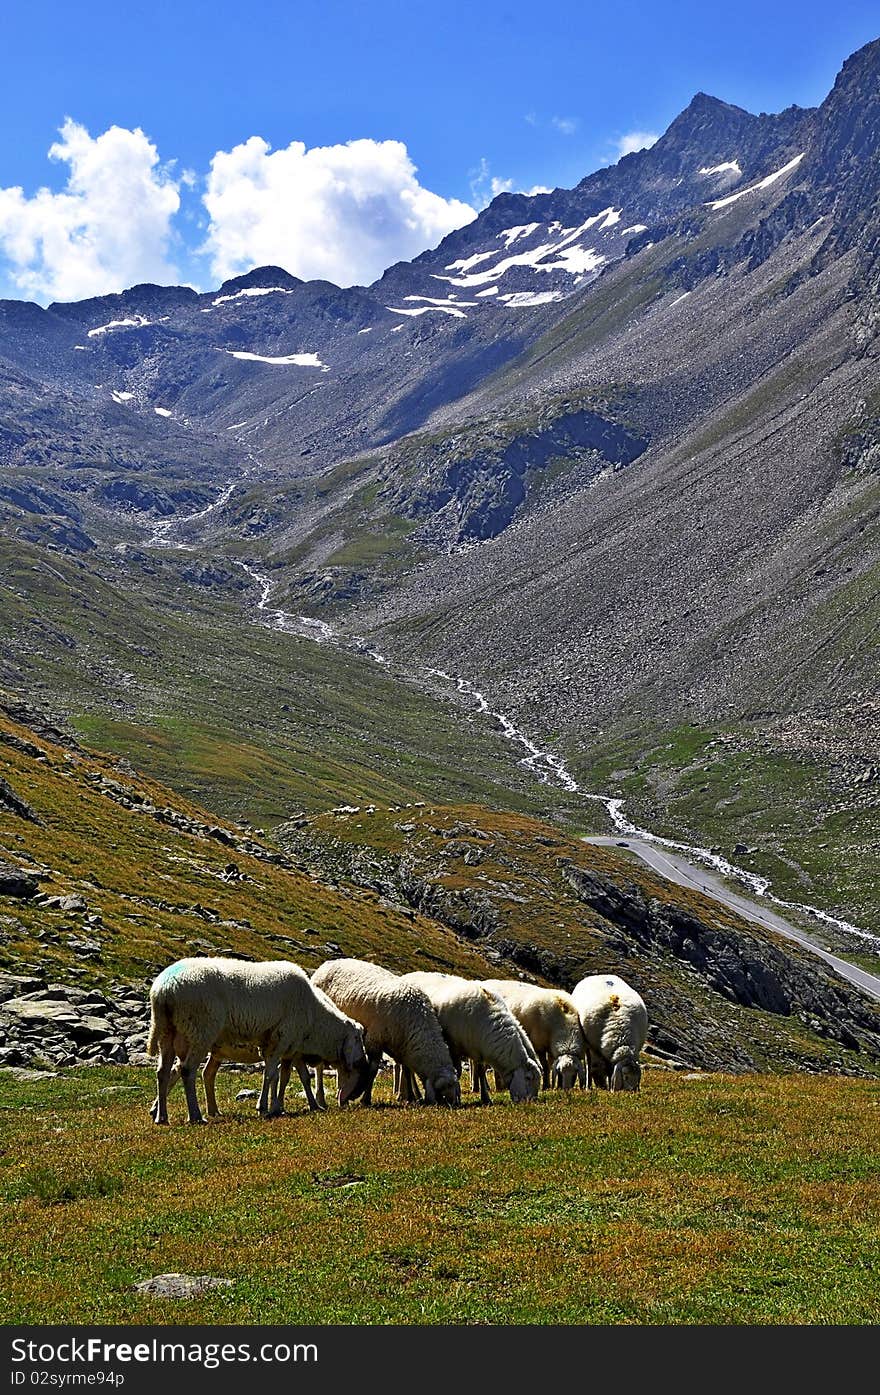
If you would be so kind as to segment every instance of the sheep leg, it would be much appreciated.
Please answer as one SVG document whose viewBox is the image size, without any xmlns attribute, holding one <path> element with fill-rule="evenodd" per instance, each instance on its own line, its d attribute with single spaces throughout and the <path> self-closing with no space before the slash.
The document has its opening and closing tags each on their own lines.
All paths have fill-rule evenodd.
<svg viewBox="0 0 880 1395">
<path fill-rule="evenodd" d="M 377 1059 L 370 1058 L 368 1062 L 368 1076 L 367 1083 L 362 1098 L 363 1107 L 370 1107 L 372 1102 L 372 1090 L 381 1062 L 381 1057 Z"/>
<path fill-rule="evenodd" d="M 281 1058 L 279 1051 L 266 1052 L 264 1060 L 264 1068 L 261 1092 L 258 1101 L 258 1113 L 272 1117 L 276 1109 L 278 1076 Z"/>
<path fill-rule="evenodd" d="M 284 1112 L 284 1098 L 292 1067 L 292 1059 L 287 1059 L 282 1061 L 276 1070 L 270 1084 L 267 1113 L 268 1117 L 280 1117 Z"/>
<path fill-rule="evenodd" d="M 215 1090 L 215 1080 L 221 1061 L 221 1057 L 212 1052 L 204 1068 L 202 1076 L 205 1093 L 207 1110 L 209 1117 L 219 1117 L 219 1110 L 217 1104 Z"/>
<path fill-rule="evenodd" d="M 171 1078 L 174 1070 L 175 1054 L 172 1044 L 163 1044 L 160 1048 L 159 1060 L 157 1070 L 157 1095 L 151 1111 L 154 1122 L 159 1125 L 168 1125 L 167 1102 L 167 1096 L 172 1082 Z"/>
<path fill-rule="evenodd" d="M 319 1109 L 326 1110 L 327 1108 L 324 1086 L 324 1067 L 320 1063 L 316 1068 L 316 1099 Z"/>
<path fill-rule="evenodd" d="M 395 1063 L 395 1075 L 399 1081 L 399 1087 L 396 1092 L 396 1096 L 399 1101 L 406 1103 L 420 1103 L 422 1098 L 416 1077 L 409 1068 Z"/>
<path fill-rule="evenodd" d="M 479 1089 L 480 1105 L 491 1105 L 492 1099 L 489 1089 L 485 1064 L 479 1063 L 476 1067 L 477 1080 Z"/>
<path fill-rule="evenodd" d="M 175 1064 L 171 1071 L 167 1088 L 169 1093 L 174 1088 L 180 1077 L 178 1066 Z M 158 1118 L 159 1098 L 157 1094 L 152 1103 L 149 1112 L 155 1123 L 160 1122 Z"/>
<path fill-rule="evenodd" d="M 309 1110 L 313 1112 L 320 1111 L 326 1111 L 326 1103 L 321 1103 L 317 1100 L 312 1088 L 310 1072 L 304 1061 L 298 1058 L 294 1061 L 308 1104 Z"/>
<path fill-rule="evenodd" d="M 292 1057 L 282 1061 L 279 1072 L 278 1081 L 271 1104 L 272 1113 L 280 1116 L 284 1114 L 285 1092 L 290 1079 L 293 1064 Z"/>
<path fill-rule="evenodd" d="M 180 1064 L 180 1076 L 185 1092 L 188 1110 L 188 1123 L 192 1125 L 201 1124 L 205 1122 L 199 1105 L 196 1084 L 196 1075 L 203 1053 L 196 1054 L 191 1049 L 182 1060 Z"/>
</svg>

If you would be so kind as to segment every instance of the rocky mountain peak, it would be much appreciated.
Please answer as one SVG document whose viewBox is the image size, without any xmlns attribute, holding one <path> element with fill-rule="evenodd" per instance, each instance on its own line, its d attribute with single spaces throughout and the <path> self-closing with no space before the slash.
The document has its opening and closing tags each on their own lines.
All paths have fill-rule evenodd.
<svg viewBox="0 0 880 1395">
<path fill-rule="evenodd" d="M 225 294 L 250 289 L 272 289 L 279 288 L 292 290 L 304 283 L 279 266 L 269 265 L 254 268 L 246 273 L 225 280 L 220 287 L 220 293 Z"/>
</svg>

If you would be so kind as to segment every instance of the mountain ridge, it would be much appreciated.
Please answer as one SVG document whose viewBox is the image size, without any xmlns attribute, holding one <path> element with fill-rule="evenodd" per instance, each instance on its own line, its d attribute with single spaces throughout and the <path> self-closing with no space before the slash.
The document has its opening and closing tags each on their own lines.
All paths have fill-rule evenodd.
<svg viewBox="0 0 880 1395">
<path fill-rule="evenodd" d="M 879 756 L 869 723 L 877 619 L 880 270 L 880 40 L 850 57 L 821 105 L 757 115 L 699 92 L 655 144 L 550 195 L 501 194 L 474 220 L 410 263 L 397 263 L 368 288 L 299 281 L 280 268 L 255 268 L 209 292 L 146 286 L 66 307 L 0 303 L 0 456 L 6 477 L 0 507 L 11 546 L 85 557 L 99 582 L 177 607 L 185 623 L 210 597 L 231 626 L 250 602 L 244 562 L 266 578 L 278 604 L 419 665 L 466 673 L 532 730 L 551 736 L 582 773 L 599 772 L 672 834 L 712 826 L 721 844 L 763 827 L 755 863 L 790 887 L 817 887 L 829 907 L 879 925 L 865 870 L 874 852 Z M 740 756 L 695 772 L 683 730 L 736 746 Z M 73 706 L 95 690 L 84 655 L 57 693 Z M 121 711 L 154 720 L 151 704 L 134 689 L 115 691 Z M 777 836 L 760 801 L 771 788 L 791 827 Z M 76 632 L 63 616 L 56 641 L 69 676 Z M 12 643 L 5 658 L 9 684 L 25 685 L 26 668 Z M 683 752 L 681 769 L 666 770 L 664 744 Z M 721 767 L 744 798 L 714 788 Z M 830 865 L 828 827 L 848 866 Z"/>
</svg>

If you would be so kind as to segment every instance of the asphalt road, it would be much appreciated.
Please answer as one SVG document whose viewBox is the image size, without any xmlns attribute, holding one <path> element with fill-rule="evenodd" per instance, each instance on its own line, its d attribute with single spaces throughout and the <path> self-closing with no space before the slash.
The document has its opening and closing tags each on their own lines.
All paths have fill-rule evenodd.
<svg viewBox="0 0 880 1395">
<path fill-rule="evenodd" d="M 662 876 L 675 883 L 709 896 L 749 920 L 784 936 L 821 958 L 842 977 L 874 998 L 880 999 L 880 978 L 824 949 L 801 930 L 772 910 L 730 889 L 718 875 L 709 869 L 690 862 L 680 854 L 637 838 L 622 836 L 587 836 L 583 841 L 600 846 L 627 848 Z"/>
</svg>

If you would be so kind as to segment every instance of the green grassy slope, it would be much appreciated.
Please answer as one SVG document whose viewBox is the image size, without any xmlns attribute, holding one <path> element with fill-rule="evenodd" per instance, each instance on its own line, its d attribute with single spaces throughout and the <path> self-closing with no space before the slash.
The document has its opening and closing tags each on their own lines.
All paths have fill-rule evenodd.
<svg viewBox="0 0 880 1395">
<path fill-rule="evenodd" d="M 180 1098 L 169 1129 L 154 1129 L 146 1115 L 154 1084 L 148 1071 L 91 1069 L 43 1082 L 15 1082 L 0 1074 L 0 1248 L 5 1320 L 24 1323 L 368 1323 L 865 1324 L 880 1320 L 877 1088 L 862 1082 L 789 1077 L 684 1077 L 649 1071 L 638 1097 L 591 1093 L 545 1096 L 537 1104 L 443 1111 L 396 1106 L 349 1110 L 264 1122 L 232 1098 L 243 1076 L 222 1073 L 217 1086 L 223 1118 L 200 1130 L 183 1127 Z M 231 1287 L 175 1303 L 138 1295 L 131 1285 L 154 1275 L 176 1271 L 232 1279 Z"/>
</svg>

